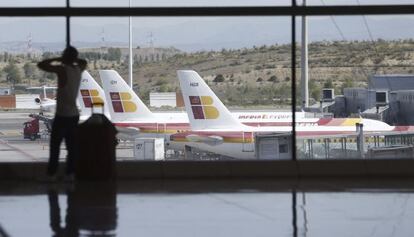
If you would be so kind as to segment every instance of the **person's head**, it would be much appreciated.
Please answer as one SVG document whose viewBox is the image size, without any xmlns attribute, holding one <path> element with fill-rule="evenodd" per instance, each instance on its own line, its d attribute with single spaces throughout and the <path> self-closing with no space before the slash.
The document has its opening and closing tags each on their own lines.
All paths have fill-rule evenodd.
<svg viewBox="0 0 414 237">
<path fill-rule="evenodd" d="M 71 63 L 73 63 L 78 57 L 78 51 L 73 46 L 69 46 L 63 51 L 62 56 L 62 62 L 66 64 Z"/>
</svg>

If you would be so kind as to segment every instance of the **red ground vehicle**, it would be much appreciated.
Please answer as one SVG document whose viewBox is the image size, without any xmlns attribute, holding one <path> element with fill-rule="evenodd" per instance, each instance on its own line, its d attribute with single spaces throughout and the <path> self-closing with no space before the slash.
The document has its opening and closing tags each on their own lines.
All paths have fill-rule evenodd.
<svg viewBox="0 0 414 237">
<path fill-rule="evenodd" d="M 51 132 L 52 125 L 53 121 L 54 120 L 44 115 L 42 113 L 38 114 L 31 114 L 28 116 L 32 118 L 28 121 L 24 123 L 24 128 L 23 132 L 24 136 L 25 139 L 36 140 L 36 139 L 41 137 L 41 134 L 50 134 Z M 42 132 L 40 132 L 40 122 L 41 120 L 44 124 L 46 129 Z"/>
<path fill-rule="evenodd" d="M 32 118 L 32 119 L 24 123 L 24 138 L 27 139 L 25 138 L 32 140 L 32 141 L 38 139 L 36 138 L 40 138 L 41 136 L 39 132 L 39 119 L 37 118 Z"/>
</svg>

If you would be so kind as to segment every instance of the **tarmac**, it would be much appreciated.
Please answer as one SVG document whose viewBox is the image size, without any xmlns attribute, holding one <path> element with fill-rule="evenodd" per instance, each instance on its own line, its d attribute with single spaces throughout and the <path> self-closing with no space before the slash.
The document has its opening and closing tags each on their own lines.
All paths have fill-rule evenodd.
<svg viewBox="0 0 414 237">
<path fill-rule="evenodd" d="M 253 160 L 246 161 L 238 160 L 217 160 L 213 161 L 201 160 L 188 160 L 184 158 L 161 161 L 146 161 L 138 160 L 133 157 L 132 143 L 122 142 L 116 148 L 116 166 L 118 179 L 164 179 L 175 178 L 182 179 L 201 178 L 205 179 L 238 178 L 277 178 L 286 177 L 290 178 L 337 177 L 358 178 L 362 177 L 377 178 L 410 178 L 414 177 L 414 159 L 308 159 L 271 161 Z M 23 138 L 23 123 L 29 120 L 29 112 L 7 112 L 0 112 L 0 180 L 23 180 L 27 181 L 44 179 L 49 153 L 49 139 L 47 133 L 43 132 L 41 138 L 34 141 Z M 60 160 L 64 163 L 66 152 L 64 145 L 62 145 Z M 45 130 L 45 126 L 41 126 L 41 130 Z"/>
<path fill-rule="evenodd" d="M 23 138 L 23 123 L 30 120 L 30 112 L 0 112 L 0 162 L 47 162 L 49 155 L 49 135 L 44 125 L 40 121 L 40 131 L 41 137 L 33 141 Z M 132 144 L 126 143 L 122 143 L 118 146 L 117 153 L 118 160 L 131 160 L 133 157 L 133 153 L 131 148 Z M 60 158 L 63 162 L 66 156 L 66 149 L 63 141 L 61 148 Z M 52 114 L 48 116 L 52 118 Z"/>
</svg>

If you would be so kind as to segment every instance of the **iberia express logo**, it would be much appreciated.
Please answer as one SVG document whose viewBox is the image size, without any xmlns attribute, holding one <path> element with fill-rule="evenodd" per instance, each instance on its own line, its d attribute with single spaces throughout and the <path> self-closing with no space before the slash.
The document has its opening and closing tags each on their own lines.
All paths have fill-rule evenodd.
<svg viewBox="0 0 414 237">
<path fill-rule="evenodd" d="M 214 119 L 218 118 L 219 114 L 219 112 L 215 106 L 213 106 L 213 99 L 209 96 L 189 96 L 189 98 L 192 110 L 194 117 L 194 119 Z"/>
<path fill-rule="evenodd" d="M 80 90 L 83 101 L 86 108 L 91 108 L 92 106 L 92 104 L 97 104 L 94 106 L 102 106 L 100 105 L 105 103 L 104 102 L 102 98 L 99 94 L 99 91 L 94 89 L 90 90 L 86 90 L 82 89 L 83 90 Z"/>
<path fill-rule="evenodd" d="M 124 112 L 135 112 L 137 109 L 137 107 L 135 103 L 131 101 L 132 97 L 130 93 L 126 92 L 110 92 L 110 96 L 114 111 L 115 112 L 123 113 Z"/>
</svg>

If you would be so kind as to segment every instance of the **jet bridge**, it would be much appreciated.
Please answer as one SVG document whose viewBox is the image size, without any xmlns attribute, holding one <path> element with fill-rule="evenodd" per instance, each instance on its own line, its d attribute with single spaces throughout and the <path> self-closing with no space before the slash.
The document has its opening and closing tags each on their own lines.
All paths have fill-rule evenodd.
<svg viewBox="0 0 414 237">
<path fill-rule="evenodd" d="M 414 158 L 414 133 L 405 133 L 397 134 L 382 133 L 378 134 L 365 134 L 362 139 L 357 134 L 337 136 L 329 136 L 310 138 L 299 138 L 297 141 L 298 159 L 350 159 L 373 158 Z"/>
</svg>

